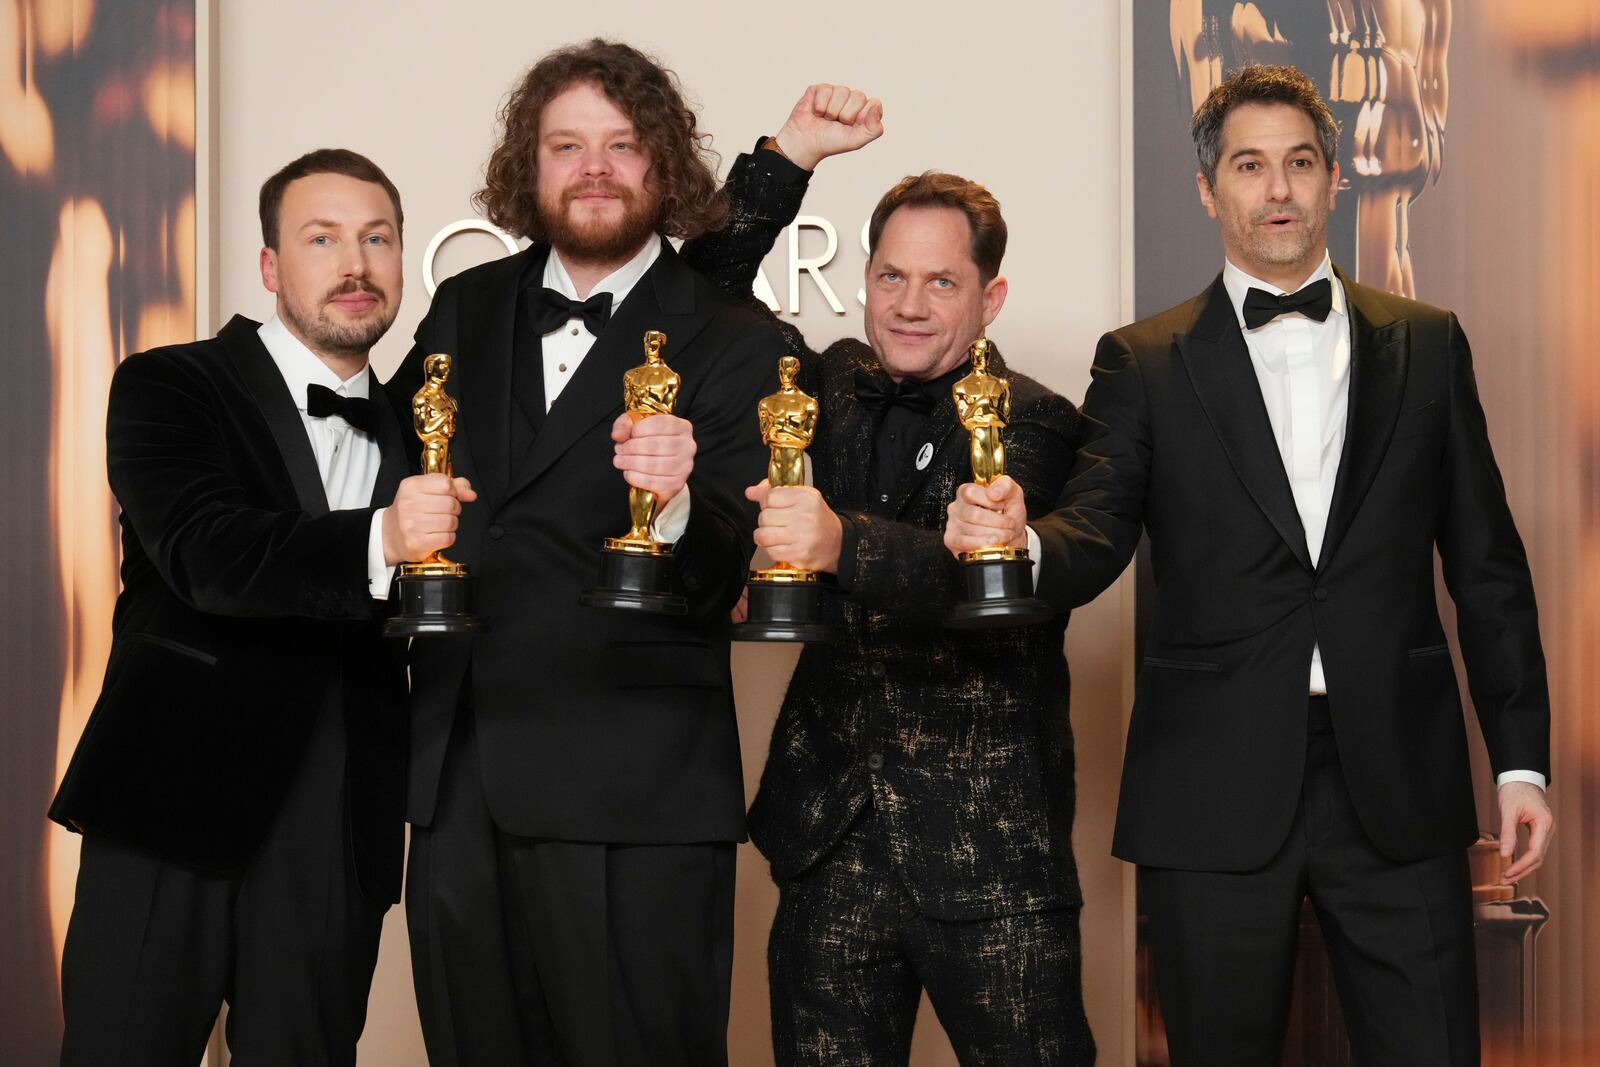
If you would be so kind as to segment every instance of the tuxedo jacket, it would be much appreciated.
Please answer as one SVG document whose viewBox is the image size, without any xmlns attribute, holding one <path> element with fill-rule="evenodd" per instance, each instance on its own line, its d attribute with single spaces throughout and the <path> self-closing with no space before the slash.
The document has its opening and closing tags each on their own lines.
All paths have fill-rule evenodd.
<svg viewBox="0 0 1600 1067">
<path fill-rule="evenodd" d="M 1490 446 L 1466 338 L 1453 314 L 1354 283 L 1340 273 L 1350 312 L 1352 358 L 1347 429 L 1320 558 L 1313 563 L 1242 333 L 1220 277 L 1194 300 L 1101 338 L 1084 409 L 1093 426 L 1056 512 L 1034 524 L 1044 547 L 1040 593 L 1063 607 L 1084 602 L 1115 578 L 1134 551 L 1142 527 L 1150 539 L 1157 608 L 1139 674 L 1125 757 L 1113 852 L 1136 863 L 1199 870 L 1247 870 L 1266 862 L 1282 844 L 1299 801 L 1306 749 L 1308 676 L 1313 646 L 1319 646 L 1343 772 L 1363 827 L 1378 849 L 1400 862 L 1465 850 L 1477 835 L 1466 736 L 1455 671 L 1435 602 L 1435 551 L 1456 610 L 1458 637 L 1474 704 L 1494 769 L 1549 771 L 1547 686 L 1530 574 Z"/>
<path fill-rule="evenodd" d="M 866 806 L 874 808 L 903 883 L 925 915 L 950 920 L 995 916 L 1081 902 L 1071 847 L 1074 793 L 1068 669 L 1063 652 L 1066 611 L 1045 623 L 1011 629 L 956 631 L 943 625 L 961 586 L 959 566 L 941 542 L 946 510 L 959 484 L 971 480 L 969 434 L 958 424 L 952 395 L 941 395 L 925 421 L 930 460 L 901 478 L 890 501 L 868 513 L 878 415 L 855 397 L 856 373 L 883 373 L 869 346 L 846 339 L 817 354 L 786 324 L 790 348 L 801 360 L 800 387 L 819 401 L 821 419 L 809 450 L 815 488 L 854 527 L 853 554 L 840 562 L 849 590 L 823 600 L 832 642 L 805 645 L 786 693 L 750 818 L 750 831 L 780 883 L 803 874 L 831 851 Z M 692 263 L 746 296 L 762 253 L 800 208 L 805 175 L 768 151 L 738 158 L 727 180 L 735 225 L 688 248 Z M 1026 376 L 1011 371 L 993 349 L 989 369 L 1011 382 L 1011 420 L 1004 432 L 1008 473 L 1023 485 L 1031 506 L 1048 509 L 1065 481 L 1079 434 L 1079 416 L 1071 404 Z"/>
<path fill-rule="evenodd" d="M 374 507 L 330 511 L 313 450 L 294 398 L 251 321 L 236 315 L 215 338 L 129 356 L 113 375 L 108 407 L 107 454 L 110 485 L 121 508 L 123 588 L 115 604 L 112 646 L 102 688 L 49 814 L 68 827 L 132 843 L 169 860 L 226 872 L 243 867 L 270 827 L 320 715 L 344 716 L 350 841 L 363 891 L 377 903 L 399 899 L 403 833 L 405 675 L 401 649 L 380 636 L 384 605 L 368 592 L 367 548 Z M 406 467 L 400 428 L 387 404 L 374 403 L 381 462 L 371 501 L 387 505 Z M 383 397 L 374 377 L 370 395 Z"/>
<path fill-rule="evenodd" d="M 441 284 L 412 351 L 388 387 L 396 407 L 408 412 L 426 354 L 445 351 L 455 359 L 446 389 L 458 402 L 458 430 L 450 450 L 455 474 L 470 479 L 480 498 L 464 506 L 457 542 L 445 554 L 469 566 L 479 614 L 493 629 L 474 638 L 417 638 L 412 645 L 413 754 L 408 816 L 420 826 L 432 821 L 443 759 L 459 708 L 474 716 L 486 800 L 498 827 L 518 835 L 590 842 L 675 843 L 737 840 L 744 836 L 742 771 L 730 677 L 728 616 L 745 580 L 756 511 L 742 491 L 760 480 L 767 462 L 754 411 L 761 396 L 774 390 L 781 341 L 770 323 L 718 293 L 663 241 L 660 257 L 622 302 L 535 431 L 512 421 L 526 418 L 512 396 L 518 288 L 529 277 L 537 290 L 549 248 L 543 244 L 464 272 Z M 676 584 L 691 606 L 679 617 L 579 605 L 580 594 L 597 583 L 601 543 L 628 530 L 627 485 L 613 465 L 612 423 L 623 410 L 623 374 L 644 362 L 643 336 L 648 329 L 666 332 L 665 360 L 682 378 L 675 413 L 693 423 L 697 452 L 689 482 L 690 518 L 672 556 Z M 522 339 L 523 372 L 542 376 L 538 337 Z"/>
</svg>

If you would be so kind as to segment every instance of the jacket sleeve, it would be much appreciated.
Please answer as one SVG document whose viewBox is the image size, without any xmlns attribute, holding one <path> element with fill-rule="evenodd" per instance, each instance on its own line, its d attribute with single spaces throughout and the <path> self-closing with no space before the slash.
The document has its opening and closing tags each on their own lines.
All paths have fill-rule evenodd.
<svg viewBox="0 0 1600 1067">
<path fill-rule="evenodd" d="M 325 619 L 366 619 L 376 610 L 367 587 L 367 548 L 373 509 L 337 510 L 315 517 L 299 510 L 271 510 L 253 504 L 221 424 L 226 417 L 208 380 L 167 353 L 146 353 L 124 360 L 113 377 L 108 408 L 107 449 L 109 482 L 129 525 L 163 580 L 185 602 L 205 613 L 241 617 L 309 617 Z"/>
<path fill-rule="evenodd" d="M 751 300 L 753 285 L 762 262 L 785 227 L 794 222 L 804 198 L 811 174 L 774 151 L 758 146 L 752 152 L 739 155 L 731 167 L 724 189 L 731 210 L 724 228 L 688 241 L 681 250 L 685 261 L 729 296 L 741 301 Z"/>
<path fill-rule="evenodd" d="M 1040 541 L 1042 559 L 1038 596 L 1063 611 L 1089 602 L 1116 580 L 1126 567 L 1138 545 L 1151 460 L 1148 402 L 1137 359 L 1123 340 L 1114 333 L 1102 336 L 1093 365 L 1091 383 L 1084 402 L 1085 431 L 1066 484 L 1052 512 L 1030 522 Z"/>
<path fill-rule="evenodd" d="M 1490 445 L 1485 417 L 1477 392 L 1468 342 L 1453 313 L 1448 320 L 1449 418 L 1443 462 L 1448 494 L 1437 542 L 1445 582 L 1456 607 L 1457 632 L 1472 698 L 1495 774 L 1514 769 L 1537 771 L 1550 779 L 1548 687 L 1530 568 L 1506 498 L 1503 482 Z"/>
<path fill-rule="evenodd" d="M 692 409 L 680 413 L 693 424 L 697 451 L 688 484 L 691 502 L 687 526 L 675 549 L 681 589 L 689 600 L 691 613 L 698 617 L 724 616 L 735 604 L 746 580 L 757 510 L 744 496 L 744 488 L 761 481 L 769 454 L 758 431 L 756 408 L 759 398 L 777 389 L 776 359 L 785 350 L 780 335 L 769 320 L 753 319 L 731 343 L 717 364 L 704 371 L 710 385 L 698 394 Z"/>
<path fill-rule="evenodd" d="M 960 565 L 943 545 L 943 528 L 928 529 L 863 513 L 850 513 L 847 517 L 855 526 L 855 554 L 849 594 L 852 600 L 868 608 L 893 612 L 902 619 L 927 621 L 930 626 L 942 626 L 960 588 Z M 1004 433 L 1008 472 L 1023 488 L 1030 511 L 1047 507 L 1056 499 L 1067 476 L 1080 430 L 1080 417 L 1068 400 L 1048 393 L 1024 411 L 1016 412 Z"/>
</svg>

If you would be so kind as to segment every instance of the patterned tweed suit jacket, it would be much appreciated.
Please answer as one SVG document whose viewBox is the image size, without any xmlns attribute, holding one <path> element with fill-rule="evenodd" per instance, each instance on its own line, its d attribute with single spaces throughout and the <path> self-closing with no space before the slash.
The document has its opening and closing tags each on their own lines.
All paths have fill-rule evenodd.
<svg viewBox="0 0 1600 1067">
<path fill-rule="evenodd" d="M 814 353 L 790 324 L 779 322 L 803 365 L 799 385 L 819 401 L 822 417 L 811 449 L 813 481 L 831 507 L 854 525 L 853 559 L 841 561 L 848 591 L 826 598 L 825 619 L 835 633 L 832 643 L 806 645 L 789 685 L 748 825 L 779 883 L 803 874 L 826 856 L 870 803 L 898 873 L 923 915 L 946 920 L 981 918 L 1081 903 L 1071 845 L 1074 792 L 1068 668 L 1062 651 L 1067 615 L 1031 627 L 959 632 L 942 625 L 959 589 L 959 567 L 941 541 L 946 505 L 971 474 L 967 433 L 957 424 L 953 398 L 945 394 L 926 418 L 932 461 L 902 478 L 887 517 L 867 513 L 877 415 L 858 401 L 854 388 L 857 369 L 882 373 L 868 345 L 848 339 Z M 759 258 L 799 209 L 806 177 L 772 152 L 739 157 L 727 181 L 735 223 L 719 235 L 688 245 L 685 257 L 729 291 L 748 296 Z M 1008 472 L 1024 486 L 1030 510 L 1050 508 L 1067 476 L 1081 425 L 1074 405 L 1007 367 L 996 352 L 989 366 L 1012 384 L 1012 420 L 1005 433 Z"/>
</svg>

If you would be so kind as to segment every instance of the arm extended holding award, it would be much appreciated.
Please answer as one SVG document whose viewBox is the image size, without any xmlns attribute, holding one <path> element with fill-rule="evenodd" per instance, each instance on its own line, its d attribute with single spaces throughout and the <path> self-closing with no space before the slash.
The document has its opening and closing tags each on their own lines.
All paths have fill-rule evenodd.
<svg viewBox="0 0 1600 1067">
<path fill-rule="evenodd" d="M 956 629 L 996 628 L 1036 624 L 1055 614 L 1049 605 L 1033 596 L 1031 560 L 1027 549 L 994 544 L 959 554 L 963 593 L 945 623 Z M 1010 383 L 987 370 L 989 343 L 982 335 L 970 346 L 973 372 L 952 385 L 958 420 L 971 434 L 971 463 L 975 483 L 985 487 L 1006 473 L 1002 432 L 1010 417 Z"/>
<path fill-rule="evenodd" d="M 649 611 L 660 614 L 681 615 L 687 613 L 687 599 L 673 590 L 672 545 L 656 541 L 649 531 L 656 514 L 657 494 L 631 485 L 628 489 L 630 528 L 622 537 L 606 537 L 601 550 L 599 583 L 580 595 L 580 602 L 587 606 Z M 652 329 L 644 334 L 645 363 L 624 373 L 624 407 L 633 422 L 660 414 L 672 414 L 681 385 L 681 377 L 665 363 L 662 352 L 668 340 L 665 333 Z"/>
<path fill-rule="evenodd" d="M 767 568 L 752 570 L 749 575 L 747 619 L 732 630 L 735 641 L 829 641 L 829 630 L 821 620 L 821 588 L 817 572 L 780 560 Z M 778 362 L 780 390 L 760 400 L 757 413 L 762 437 L 770 450 L 767 479 L 771 488 L 805 485 L 804 452 L 813 440 L 820 414 L 819 403 L 795 385 L 801 367 L 797 356 L 783 355 Z"/>
<path fill-rule="evenodd" d="M 385 622 L 384 633 L 388 636 L 414 636 L 428 634 L 466 634 L 488 632 L 487 624 L 470 613 L 471 583 L 466 565 L 448 560 L 436 550 L 420 561 L 403 563 L 396 581 L 400 604 L 400 612 Z M 453 475 L 449 445 L 457 430 L 457 402 L 444 389 L 453 365 L 449 354 L 433 353 L 424 360 L 424 383 L 412 399 L 413 426 L 422 443 L 421 460 L 422 474 Z"/>
</svg>

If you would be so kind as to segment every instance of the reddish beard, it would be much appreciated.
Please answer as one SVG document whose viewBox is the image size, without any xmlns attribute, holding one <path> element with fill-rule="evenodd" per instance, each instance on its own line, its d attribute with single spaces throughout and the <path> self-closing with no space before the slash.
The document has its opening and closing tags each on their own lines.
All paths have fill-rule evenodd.
<svg viewBox="0 0 1600 1067">
<path fill-rule="evenodd" d="M 621 260 L 635 253 L 660 226 L 660 199 L 649 192 L 642 198 L 632 190 L 610 182 L 587 182 L 563 190 L 554 211 L 545 200 L 539 203 L 540 222 L 550 244 L 568 258 L 579 261 L 607 263 Z M 599 192 L 614 197 L 623 208 L 622 216 L 613 222 L 574 222 L 570 206 L 579 197 Z"/>
</svg>

